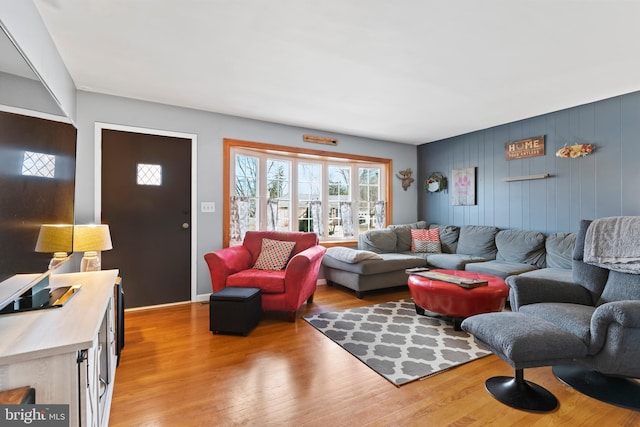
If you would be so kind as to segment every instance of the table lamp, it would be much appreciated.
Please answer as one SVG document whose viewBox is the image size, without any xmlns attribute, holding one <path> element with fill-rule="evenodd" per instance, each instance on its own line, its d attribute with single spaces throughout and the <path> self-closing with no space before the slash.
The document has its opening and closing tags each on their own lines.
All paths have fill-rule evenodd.
<svg viewBox="0 0 640 427">
<path fill-rule="evenodd" d="M 73 248 L 74 252 L 85 252 L 81 261 L 80 272 L 92 271 L 97 271 L 101 270 L 100 259 L 97 252 L 112 249 L 112 243 L 108 225 L 104 224 L 96 225 L 78 225 L 74 226 L 73 237 Z"/>
<path fill-rule="evenodd" d="M 42 253 L 55 253 L 49 264 L 49 269 L 52 269 L 66 260 L 68 253 L 72 251 L 72 240 L 73 226 L 69 224 L 42 224 L 39 233 L 36 244 L 35 251 Z"/>
</svg>

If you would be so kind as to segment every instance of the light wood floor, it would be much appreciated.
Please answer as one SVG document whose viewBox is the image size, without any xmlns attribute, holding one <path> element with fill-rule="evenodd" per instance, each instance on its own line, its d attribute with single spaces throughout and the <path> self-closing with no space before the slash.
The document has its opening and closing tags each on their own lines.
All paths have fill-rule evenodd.
<svg viewBox="0 0 640 427">
<path fill-rule="evenodd" d="M 208 327 L 208 304 L 199 303 L 126 312 L 126 343 L 117 372 L 110 422 L 110 426 L 363 426 L 625 426 L 640 425 L 640 413 L 605 404 L 582 395 L 558 381 L 548 367 L 525 370 L 525 378 L 541 385 L 551 391 L 560 401 L 559 410 L 549 414 L 536 414 L 512 409 L 494 400 L 484 389 L 485 378 L 498 375 L 513 375 L 511 367 L 492 355 L 420 381 L 397 388 L 309 325 L 299 316 L 349 308 L 408 297 L 407 288 L 367 295 L 360 301 L 348 290 L 338 287 L 319 286 L 313 304 L 303 306 L 294 324 L 277 315 L 267 314 L 247 337 L 210 334 Z"/>
</svg>

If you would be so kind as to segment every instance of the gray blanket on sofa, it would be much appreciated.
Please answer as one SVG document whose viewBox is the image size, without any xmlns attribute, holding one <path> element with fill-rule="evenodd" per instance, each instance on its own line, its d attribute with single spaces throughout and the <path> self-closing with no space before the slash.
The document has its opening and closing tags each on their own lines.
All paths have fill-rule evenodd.
<svg viewBox="0 0 640 427">
<path fill-rule="evenodd" d="M 592 222 L 586 231 L 584 247 L 584 262 L 608 269 L 627 273 L 640 274 L 640 216 L 619 216 L 597 219 Z"/>
</svg>

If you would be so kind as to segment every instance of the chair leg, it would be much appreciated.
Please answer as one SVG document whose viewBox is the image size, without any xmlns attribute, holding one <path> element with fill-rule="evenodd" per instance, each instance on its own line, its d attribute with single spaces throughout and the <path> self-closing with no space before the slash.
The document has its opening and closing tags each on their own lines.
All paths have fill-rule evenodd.
<svg viewBox="0 0 640 427">
<path fill-rule="evenodd" d="M 297 313 L 296 311 L 290 311 L 288 312 L 287 313 L 287 320 L 290 322 L 294 322 L 296 321 L 296 317 Z"/>
<path fill-rule="evenodd" d="M 310 294 L 312 295 L 307 299 L 307 304 L 309 304 L 313 303 L 314 298 L 314 294 Z"/>
<path fill-rule="evenodd" d="M 495 398 L 502 403 L 513 408 L 533 412 L 550 412 L 556 409 L 558 405 L 556 397 L 547 390 L 537 384 L 524 380 L 523 369 L 515 369 L 515 373 L 514 377 L 499 376 L 490 378 L 485 382 L 485 386 L 488 392 Z"/>
</svg>

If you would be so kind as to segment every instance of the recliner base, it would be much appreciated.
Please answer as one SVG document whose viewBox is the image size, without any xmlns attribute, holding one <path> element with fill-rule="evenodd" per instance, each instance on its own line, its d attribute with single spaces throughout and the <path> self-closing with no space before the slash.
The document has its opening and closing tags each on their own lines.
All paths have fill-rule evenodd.
<svg viewBox="0 0 640 427">
<path fill-rule="evenodd" d="M 555 376 L 562 382 L 579 392 L 600 401 L 628 409 L 640 411 L 640 384 L 639 382 L 629 378 L 608 376 L 596 371 L 591 370 L 578 366 L 554 366 L 552 370 Z"/>
<path fill-rule="evenodd" d="M 495 398 L 502 403 L 513 408 L 528 411 L 541 413 L 550 412 L 556 409 L 558 405 L 558 401 L 554 395 L 543 387 L 529 381 L 523 380 L 523 369 L 516 369 L 514 377 L 499 376 L 490 378 L 485 382 L 485 386 L 488 392 Z"/>
</svg>

